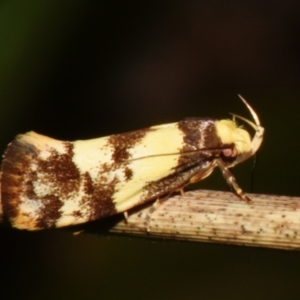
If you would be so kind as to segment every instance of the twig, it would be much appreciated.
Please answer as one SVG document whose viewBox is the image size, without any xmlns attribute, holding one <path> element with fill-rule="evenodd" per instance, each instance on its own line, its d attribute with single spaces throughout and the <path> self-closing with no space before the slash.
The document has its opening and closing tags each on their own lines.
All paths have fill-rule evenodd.
<svg viewBox="0 0 300 300">
<path fill-rule="evenodd" d="M 295 197 L 251 194 L 250 196 L 254 203 L 249 204 L 244 202 L 232 193 L 203 190 L 187 192 L 182 196 L 171 197 L 156 208 L 154 212 L 150 213 L 150 218 L 145 225 L 145 221 L 149 215 L 149 207 L 130 214 L 126 223 L 123 219 L 108 231 L 113 233 L 134 235 L 204 242 L 211 242 L 250 246 L 265 247 L 283 249 L 296 250 L 300 249 L 300 197 Z"/>
</svg>

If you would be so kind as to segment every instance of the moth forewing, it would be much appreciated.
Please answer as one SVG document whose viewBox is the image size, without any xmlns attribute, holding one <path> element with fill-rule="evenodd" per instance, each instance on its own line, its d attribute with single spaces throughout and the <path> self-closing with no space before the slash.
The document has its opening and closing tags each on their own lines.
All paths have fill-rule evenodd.
<svg viewBox="0 0 300 300">
<path fill-rule="evenodd" d="M 1 168 L 1 198 L 3 213 L 16 228 L 34 230 L 78 224 L 120 213 L 125 212 L 138 205 L 170 194 L 183 189 L 186 185 L 201 180 L 209 175 L 218 164 L 227 182 L 233 186 L 239 196 L 247 200 L 228 168 L 247 158 L 257 151 L 262 141 L 263 130 L 255 113 L 249 105 L 243 100 L 254 117 L 256 133 L 252 141 L 247 131 L 236 126 L 233 121 L 204 118 L 186 119 L 177 123 L 155 126 L 136 131 L 84 141 L 67 142 L 53 139 L 31 132 L 18 136 L 6 149 Z"/>
</svg>

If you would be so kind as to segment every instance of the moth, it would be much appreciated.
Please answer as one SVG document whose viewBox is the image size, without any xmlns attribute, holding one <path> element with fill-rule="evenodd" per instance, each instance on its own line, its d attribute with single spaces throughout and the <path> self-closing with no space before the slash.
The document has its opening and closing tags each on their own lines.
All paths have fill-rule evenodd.
<svg viewBox="0 0 300 300">
<path fill-rule="evenodd" d="M 252 116 L 254 122 L 237 115 L 232 115 L 249 124 L 256 131 L 252 140 L 248 131 L 238 126 L 234 120 L 203 118 L 189 118 L 176 123 L 155 126 L 135 131 L 84 141 L 80 140 L 72 142 L 58 140 L 32 132 L 19 135 L 8 146 L 5 152 L 1 168 L 1 200 L 3 213 L 13 226 L 20 229 L 37 230 L 78 224 L 125 212 L 136 206 L 182 190 L 187 185 L 201 180 L 210 175 L 214 168 L 218 166 L 227 182 L 232 186 L 238 196 L 247 202 L 251 201 L 242 191 L 229 169 L 252 156 L 259 148 L 262 142 L 264 130 L 257 115 L 250 105 L 240 96 Z"/>
</svg>

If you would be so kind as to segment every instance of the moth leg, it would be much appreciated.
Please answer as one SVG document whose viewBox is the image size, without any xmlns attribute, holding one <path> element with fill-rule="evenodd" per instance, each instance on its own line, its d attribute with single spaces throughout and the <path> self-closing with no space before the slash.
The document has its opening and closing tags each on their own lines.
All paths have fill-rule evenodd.
<svg viewBox="0 0 300 300">
<path fill-rule="evenodd" d="M 72 233 L 74 237 L 75 236 L 76 236 L 84 232 L 84 230 L 78 230 L 80 231 L 76 231 Z"/>
<path fill-rule="evenodd" d="M 184 196 L 184 188 L 180 188 L 179 191 L 182 197 Z"/>
<path fill-rule="evenodd" d="M 125 219 L 126 224 L 128 220 L 128 211 L 126 211 L 124 212 L 123 213 Z"/>
<path fill-rule="evenodd" d="M 247 196 L 246 196 L 242 189 L 241 189 L 237 183 L 235 178 L 231 171 L 225 166 L 221 160 L 217 160 L 217 163 L 222 172 L 222 174 L 226 181 L 235 191 L 238 196 L 242 199 L 248 203 L 250 203 L 253 201 Z"/>
<path fill-rule="evenodd" d="M 162 202 L 159 198 L 152 204 L 152 205 L 147 214 L 145 218 L 145 222 L 144 222 L 146 229 L 146 230 L 149 234 L 150 230 L 150 226 L 151 216 L 155 210 L 159 207 Z"/>
</svg>

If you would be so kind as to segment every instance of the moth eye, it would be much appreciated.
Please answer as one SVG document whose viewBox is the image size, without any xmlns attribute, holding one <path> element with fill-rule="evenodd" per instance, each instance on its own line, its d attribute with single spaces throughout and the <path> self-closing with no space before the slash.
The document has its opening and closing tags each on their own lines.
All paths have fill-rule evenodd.
<svg viewBox="0 0 300 300">
<path fill-rule="evenodd" d="M 232 157 L 236 155 L 236 151 L 233 149 L 226 149 L 222 150 L 223 155 L 226 157 Z"/>
</svg>

